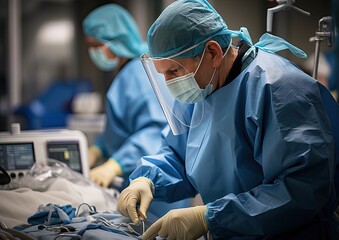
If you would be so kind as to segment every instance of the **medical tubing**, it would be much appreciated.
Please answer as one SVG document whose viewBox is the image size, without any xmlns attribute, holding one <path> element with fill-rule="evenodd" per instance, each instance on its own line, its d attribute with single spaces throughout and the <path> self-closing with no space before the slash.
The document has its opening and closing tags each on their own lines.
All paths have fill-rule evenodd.
<svg viewBox="0 0 339 240">
<path fill-rule="evenodd" d="M 81 203 L 78 207 L 76 213 L 77 218 L 79 215 L 80 208 L 85 205 L 89 208 L 90 211 L 89 212 L 90 215 L 93 214 L 97 213 L 96 208 L 95 206 L 92 206 L 87 203 L 83 202 L 85 203 Z"/>
<path fill-rule="evenodd" d="M 108 227 L 112 227 L 120 230 L 129 236 L 134 237 L 129 234 L 130 233 L 135 234 L 136 236 L 140 236 L 144 233 L 141 234 L 132 228 L 131 225 L 137 226 L 140 224 L 129 223 L 121 222 L 123 223 L 116 224 L 113 222 L 111 222 L 105 218 L 101 216 L 100 215 L 97 219 L 96 217 L 97 222 L 99 222 L 103 224 Z M 121 227 L 126 227 L 129 232 L 129 233 L 125 230 L 121 229 Z M 145 227 L 144 224 L 144 222 L 142 226 L 143 228 L 143 232 Z"/>
<path fill-rule="evenodd" d="M 68 238 L 74 238 L 74 237 L 78 239 L 81 239 L 82 238 L 81 235 L 74 233 L 64 233 L 60 234 L 53 239 L 55 240 L 61 238 L 67 237 Z"/>
</svg>

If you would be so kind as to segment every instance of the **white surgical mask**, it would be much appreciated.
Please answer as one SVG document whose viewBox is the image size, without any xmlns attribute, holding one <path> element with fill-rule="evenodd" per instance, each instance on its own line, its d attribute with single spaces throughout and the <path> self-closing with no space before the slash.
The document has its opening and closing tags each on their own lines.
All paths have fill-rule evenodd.
<svg viewBox="0 0 339 240">
<path fill-rule="evenodd" d="M 206 89 L 201 89 L 197 83 L 194 76 L 195 74 L 191 73 L 166 81 L 167 86 L 169 89 L 173 97 L 182 102 L 187 103 L 195 103 L 200 101 L 207 97 L 211 93 L 213 89 L 213 85 L 211 83 L 215 73 L 215 68 L 213 74 L 209 83 L 205 88 Z"/>
<path fill-rule="evenodd" d="M 100 70 L 105 71 L 114 71 L 117 67 L 119 62 L 119 58 L 117 57 L 112 60 L 107 58 L 102 48 L 99 47 L 95 48 L 91 47 L 90 49 L 89 47 L 89 54 L 93 62 Z"/>
<path fill-rule="evenodd" d="M 205 52 L 205 48 L 197 68 L 194 73 L 189 73 L 185 75 L 174 78 L 166 81 L 166 84 L 170 91 L 173 97 L 178 100 L 185 103 L 195 103 L 199 102 L 205 98 L 212 93 L 213 87 L 212 81 L 216 71 L 216 67 L 214 70 L 211 78 L 209 82 L 204 89 L 200 88 L 195 78 L 195 74 L 196 74 L 202 62 Z M 224 57 L 228 51 L 230 46 L 229 45 L 223 56 Z"/>
</svg>

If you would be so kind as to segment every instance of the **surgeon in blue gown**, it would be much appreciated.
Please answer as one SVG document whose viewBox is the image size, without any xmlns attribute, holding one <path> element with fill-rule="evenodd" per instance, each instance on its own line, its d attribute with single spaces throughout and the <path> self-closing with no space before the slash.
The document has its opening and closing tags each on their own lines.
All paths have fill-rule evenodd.
<svg viewBox="0 0 339 240">
<path fill-rule="evenodd" d="M 83 29 L 89 48 L 89 54 L 94 64 L 102 71 L 112 72 L 114 76 L 110 87 L 106 95 L 106 125 L 103 133 L 99 135 L 94 144 L 89 149 L 89 162 L 91 167 L 96 166 L 102 157 L 106 161 L 102 164 L 91 169 L 90 176 L 92 180 L 102 187 L 110 187 L 117 176 L 123 177 L 125 182 L 122 187 L 128 185 L 128 176 L 135 169 L 138 159 L 145 155 L 154 154 L 161 144 L 161 131 L 167 123 L 138 56 L 147 51 L 147 44 L 141 39 L 135 22 L 131 15 L 123 8 L 116 4 L 107 4 L 91 11 L 83 21 Z M 185 200 L 179 203 L 171 204 L 165 203 L 158 207 L 154 203 L 154 215 L 160 216 L 171 208 L 187 206 L 189 200 Z"/>
<path fill-rule="evenodd" d="M 333 212 L 337 203 L 334 184 L 334 164 L 335 153 L 332 126 L 336 120 L 327 116 L 330 111 L 337 111 L 338 106 L 327 89 L 288 60 L 274 53 L 288 48 L 295 56 L 306 58 L 306 53 L 278 37 L 266 33 L 253 45 L 246 27 L 237 31 L 228 29 L 226 23 L 209 3 L 203 0 L 178 0 L 167 7 L 149 29 L 148 36 L 149 53 L 141 58 L 145 66 L 152 65 L 159 72 L 159 76 L 149 75 L 150 81 L 158 87 L 157 96 L 162 99 L 162 106 L 170 126 L 163 131 L 163 141 L 161 149 L 157 154 L 141 158 L 141 165 L 130 175 L 131 183 L 121 194 L 118 201 L 118 209 L 123 215 L 128 216 L 136 223 L 146 215 L 149 203 L 156 199 L 163 199 L 170 202 L 200 194 L 204 205 L 173 210 L 153 224 L 143 235 L 143 239 L 151 239 L 155 236 L 171 239 L 195 239 L 208 234 L 215 239 L 338 239 L 333 219 Z M 167 99 L 166 90 L 173 96 L 174 105 Z M 233 38 L 241 39 L 240 43 L 232 43 Z M 177 108 L 182 103 L 180 112 Z M 187 111 L 183 107 L 186 103 Z"/>
</svg>

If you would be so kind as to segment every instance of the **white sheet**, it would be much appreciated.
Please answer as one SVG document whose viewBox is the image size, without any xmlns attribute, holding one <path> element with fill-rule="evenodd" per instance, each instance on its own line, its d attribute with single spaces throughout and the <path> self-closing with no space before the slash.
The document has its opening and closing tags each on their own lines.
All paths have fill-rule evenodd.
<svg viewBox="0 0 339 240">
<path fill-rule="evenodd" d="M 85 202 L 96 207 L 97 211 L 101 212 L 107 210 L 111 211 L 116 210 L 116 204 L 118 192 L 113 190 L 108 194 L 104 191 L 105 190 L 93 185 L 85 186 L 75 184 L 68 180 L 63 178 L 56 178 L 46 191 L 42 192 L 32 190 L 28 188 L 20 188 L 13 190 L 0 190 L 0 220 L 10 228 L 22 224 L 27 224 L 27 218 L 37 212 L 38 208 L 41 204 L 44 205 L 51 203 L 62 205 L 70 204 L 77 209 L 80 204 Z"/>
</svg>

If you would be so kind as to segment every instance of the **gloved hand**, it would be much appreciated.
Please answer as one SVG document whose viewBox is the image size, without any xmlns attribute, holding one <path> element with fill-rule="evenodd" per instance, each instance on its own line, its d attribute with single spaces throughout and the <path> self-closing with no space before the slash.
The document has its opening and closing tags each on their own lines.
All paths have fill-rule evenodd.
<svg viewBox="0 0 339 240">
<path fill-rule="evenodd" d="M 118 163 L 115 160 L 111 158 L 101 165 L 97 167 L 96 167 L 90 171 L 90 177 L 92 181 L 96 183 L 102 187 L 107 188 L 112 182 L 116 176 L 121 176 L 122 174 L 122 170 Z"/>
<path fill-rule="evenodd" d="M 157 236 L 159 236 L 166 239 L 195 240 L 207 233 L 208 229 L 207 221 L 205 217 L 206 210 L 206 206 L 197 206 L 188 208 L 176 209 L 170 211 L 165 215 L 149 227 L 147 231 L 142 235 L 142 240 L 153 239 Z"/>
<path fill-rule="evenodd" d="M 129 186 L 122 191 L 119 197 L 117 207 L 118 211 L 123 215 L 127 217 L 130 217 L 132 221 L 136 224 L 138 224 L 140 220 L 137 210 L 137 204 L 141 204 L 139 209 L 142 218 L 146 217 L 146 213 L 153 198 L 153 183 L 148 179 L 144 177 L 140 177 L 130 182 Z"/>
<path fill-rule="evenodd" d="M 94 146 L 90 146 L 88 150 L 88 160 L 90 168 L 92 168 L 95 164 L 102 156 L 102 154 L 99 148 L 93 145 Z"/>
</svg>

